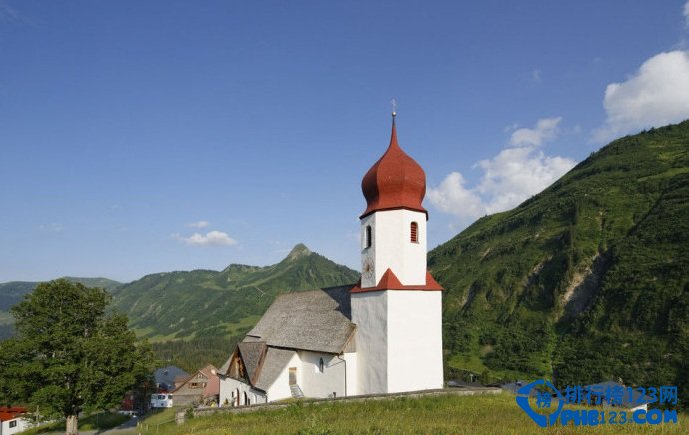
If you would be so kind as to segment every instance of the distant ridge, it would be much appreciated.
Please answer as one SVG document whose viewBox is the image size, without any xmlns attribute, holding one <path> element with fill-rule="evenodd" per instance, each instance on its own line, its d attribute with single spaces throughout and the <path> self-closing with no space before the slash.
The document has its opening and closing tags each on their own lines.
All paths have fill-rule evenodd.
<svg viewBox="0 0 689 435">
<path fill-rule="evenodd" d="M 279 263 L 264 267 L 232 264 L 221 271 L 204 270 L 180 271 L 151 274 L 120 287 L 114 295 L 114 306 L 128 315 L 132 326 L 140 335 L 155 341 L 209 337 L 225 337 L 243 333 L 253 325 L 277 296 L 282 293 L 352 283 L 359 279 L 358 273 L 309 250 L 305 245 L 300 243 Z"/>
<path fill-rule="evenodd" d="M 309 256 L 312 252 L 305 244 L 299 243 L 292 249 L 285 259 L 286 260 L 293 260 L 291 261 L 297 260 L 302 257 Z"/>
<path fill-rule="evenodd" d="M 65 276 L 63 278 L 73 282 L 77 282 L 82 284 L 88 287 L 98 287 L 103 288 L 111 292 L 115 290 L 119 287 L 123 285 L 123 283 L 113 280 L 106 278 L 101 277 L 93 278 L 87 278 L 73 277 Z"/>
<path fill-rule="evenodd" d="M 205 337 L 226 337 L 241 333 L 253 325 L 278 294 L 282 293 L 357 282 L 359 277 L 358 273 L 311 251 L 307 246 L 299 242 L 281 262 L 266 267 L 232 264 L 221 271 L 203 270 L 163 272 L 150 274 L 132 282 L 125 284 L 106 278 L 64 277 L 69 280 L 93 287 L 101 287 L 111 292 L 115 308 L 127 314 L 131 325 L 139 335 L 156 341 Z M 0 339 L 8 337 L 12 330 L 9 309 L 37 286 L 38 282 L 16 282 L 0 283 Z"/>
</svg>

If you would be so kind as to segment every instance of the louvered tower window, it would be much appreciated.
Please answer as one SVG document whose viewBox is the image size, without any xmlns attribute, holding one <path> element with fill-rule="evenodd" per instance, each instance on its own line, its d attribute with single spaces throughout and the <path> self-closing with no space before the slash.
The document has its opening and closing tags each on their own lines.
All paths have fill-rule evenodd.
<svg viewBox="0 0 689 435">
<path fill-rule="evenodd" d="M 365 236 L 365 247 L 367 248 L 371 247 L 372 243 L 372 230 L 370 225 L 368 225 L 367 227 L 366 225 Z"/>
<path fill-rule="evenodd" d="M 418 223 L 416 222 L 412 222 L 410 226 L 410 238 L 411 242 L 418 243 Z"/>
</svg>

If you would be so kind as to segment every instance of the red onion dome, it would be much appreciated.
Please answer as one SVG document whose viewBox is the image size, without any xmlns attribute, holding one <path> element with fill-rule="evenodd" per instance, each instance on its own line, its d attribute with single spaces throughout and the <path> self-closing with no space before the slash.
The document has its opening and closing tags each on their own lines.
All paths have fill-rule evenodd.
<svg viewBox="0 0 689 435">
<path fill-rule="evenodd" d="M 425 173 L 419 164 L 398 146 L 395 122 L 393 117 L 392 131 L 390 145 L 384 154 L 368 171 L 362 181 L 362 190 L 367 202 L 367 207 L 360 219 L 376 211 L 396 209 L 407 209 L 427 213 L 422 204 L 426 189 Z"/>
</svg>

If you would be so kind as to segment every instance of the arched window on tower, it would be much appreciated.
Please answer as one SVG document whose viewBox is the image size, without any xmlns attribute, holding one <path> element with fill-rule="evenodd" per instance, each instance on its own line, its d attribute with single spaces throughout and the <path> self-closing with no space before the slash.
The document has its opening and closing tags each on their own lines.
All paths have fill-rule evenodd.
<svg viewBox="0 0 689 435">
<path fill-rule="evenodd" d="M 412 222 L 410 226 L 410 241 L 414 243 L 418 243 L 418 223 L 416 222 Z"/>
<path fill-rule="evenodd" d="M 372 230 L 370 225 L 367 225 L 365 231 L 365 248 L 367 248 L 371 247 L 372 243 Z"/>
</svg>

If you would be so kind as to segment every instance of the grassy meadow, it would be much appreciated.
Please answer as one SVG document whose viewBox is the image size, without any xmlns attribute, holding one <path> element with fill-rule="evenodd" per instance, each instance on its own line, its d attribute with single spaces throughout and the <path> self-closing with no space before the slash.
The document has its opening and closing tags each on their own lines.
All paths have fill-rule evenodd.
<svg viewBox="0 0 689 435">
<path fill-rule="evenodd" d="M 120 425 L 129 420 L 130 417 L 115 413 L 105 412 L 100 412 L 79 419 L 78 424 L 79 431 L 100 431 L 109 429 Z M 61 433 L 65 432 L 65 422 L 59 422 L 44 424 L 21 433 L 27 435 Z"/>
<path fill-rule="evenodd" d="M 643 425 L 629 424 L 621 426 L 609 425 L 590 427 L 558 426 L 545 429 L 540 428 L 517 406 L 513 395 L 504 393 L 496 395 L 459 396 L 449 395 L 415 398 L 404 398 L 350 402 L 334 402 L 314 404 L 299 402 L 282 409 L 259 411 L 242 414 L 224 413 L 220 412 L 211 416 L 194 418 L 179 427 L 174 422 L 158 425 L 173 418 L 172 413 L 155 415 L 150 419 L 144 419 L 139 430 L 141 434 L 218 434 L 251 433 L 328 434 L 435 433 L 482 434 L 594 434 L 628 433 L 679 434 L 688 432 L 689 416 L 680 413 L 678 424 Z"/>
</svg>

